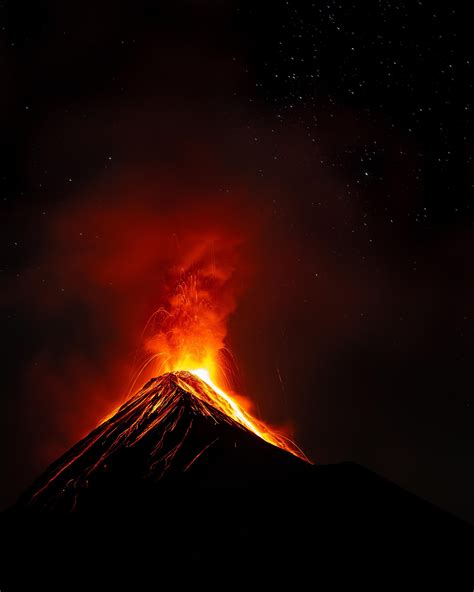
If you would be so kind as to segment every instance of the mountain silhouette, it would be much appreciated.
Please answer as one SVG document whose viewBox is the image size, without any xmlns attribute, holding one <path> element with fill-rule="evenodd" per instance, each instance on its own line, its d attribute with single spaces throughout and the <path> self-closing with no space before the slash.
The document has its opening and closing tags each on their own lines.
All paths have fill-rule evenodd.
<svg viewBox="0 0 474 592">
<path fill-rule="evenodd" d="M 151 380 L 132 398 L 119 408 L 113 417 L 104 422 L 57 460 L 46 471 L 19 500 L 16 507 L 32 510 L 54 511 L 109 510 L 113 505 L 130 504 L 134 499 L 143 506 L 145 497 L 152 499 L 157 492 L 171 486 L 229 487 L 246 487 L 252 484 L 280 481 L 290 476 L 309 472 L 310 464 L 265 441 L 213 405 L 214 397 L 218 396 L 203 380 L 188 372 L 172 372 Z"/>
<path fill-rule="evenodd" d="M 350 462 L 327 465 L 316 465 L 267 442 L 214 405 L 216 393 L 201 378 L 187 372 L 171 372 L 150 381 L 120 409 L 51 465 L 3 517 L 5 539 L 9 541 L 8 552 L 3 554 L 5 565 L 12 566 L 18 560 L 36 568 L 32 571 L 5 569 L 12 590 L 23 587 L 30 574 L 50 588 L 68 588 L 55 569 L 59 564 L 77 579 L 83 574 L 82 590 L 99 586 L 97 573 L 102 573 L 102 588 L 148 590 L 150 578 L 159 587 L 157 574 L 170 569 L 175 578 L 208 588 L 227 586 L 230 575 L 243 587 L 262 578 L 261 585 L 315 586 L 322 574 L 337 583 L 376 584 L 377 589 L 386 589 L 396 582 L 399 589 L 428 589 L 429 585 L 451 590 L 472 590 L 474 547 L 472 527 L 365 468 Z M 42 516 L 40 528 L 32 518 Z M 104 563 L 104 556 L 112 557 L 112 563 Z M 44 571 L 44 564 L 50 564 L 50 571 Z M 115 564 L 118 556 L 124 563 Z"/>
</svg>

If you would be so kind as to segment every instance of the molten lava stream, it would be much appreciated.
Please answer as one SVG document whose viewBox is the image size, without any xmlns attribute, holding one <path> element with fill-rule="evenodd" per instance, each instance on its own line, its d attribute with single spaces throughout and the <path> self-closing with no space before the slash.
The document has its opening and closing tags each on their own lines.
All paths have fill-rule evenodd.
<svg viewBox="0 0 474 592">
<path fill-rule="evenodd" d="M 310 462 L 304 454 L 291 440 L 282 435 L 277 433 L 272 430 L 262 422 L 253 417 L 247 412 L 229 395 L 215 384 L 211 378 L 209 371 L 205 369 L 190 370 L 190 373 L 195 375 L 212 388 L 210 392 L 214 393 L 212 404 L 219 410 L 267 442 L 295 455 L 304 460 Z M 199 394 L 197 391 L 195 394 L 199 399 Z"/>
</svg>

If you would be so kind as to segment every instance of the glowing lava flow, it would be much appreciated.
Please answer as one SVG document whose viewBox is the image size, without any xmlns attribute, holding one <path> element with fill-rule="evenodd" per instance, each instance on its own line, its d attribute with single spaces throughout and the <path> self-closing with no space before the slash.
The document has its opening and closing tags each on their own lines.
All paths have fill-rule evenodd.
<svg viewBox="0 0 474 592">
<path fill-rule="evenodd" d="M 209 372 L 205 369 L 199 369 L 190 372 L 198 377 L 204 382 L 211 387 L 213 395 L 212 404 L 218 409 L 267 442 L 283 449 L 307 461 L 309 461 L 304 454 L 291 440 L 280 434 L 272 430 L 262 422 L 253 417 L 247 412 L 234 400 L 214 383 L 211 378 Z"/>
</svg>

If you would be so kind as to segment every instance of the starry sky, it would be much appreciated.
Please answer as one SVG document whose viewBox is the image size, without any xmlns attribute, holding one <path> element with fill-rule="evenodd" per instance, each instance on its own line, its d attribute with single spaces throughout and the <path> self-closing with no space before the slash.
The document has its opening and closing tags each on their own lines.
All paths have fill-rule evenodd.
<svg viewBox="0 0 474 592">
<path fill-rule="evenodd" d="M 173 247 L 202 232 L 216 236 L 239 237 L 241 285 L 227 339 L 239 366 L 239 389 L 252 397 L 259 415 L 271 423 L 290 426 L 298 443 L 316 462 L 356 461 L 467 520 L 474 521 L 472 459 L 474 452 L 474 415 L 472 358 L 474 351 L 473 52 L 468 11 L 462 4 L 420 1 L 314 2 L 254 2 L 187 0 L 176 6 L 141 0 L 97 3 L 0 1 L 0 150 L 2 377 L 0 420 L 1 504 L 6 507 L 38 472 L 92 428 L 124 392 L 142 326 L 159 301 Z"/>
</svg>

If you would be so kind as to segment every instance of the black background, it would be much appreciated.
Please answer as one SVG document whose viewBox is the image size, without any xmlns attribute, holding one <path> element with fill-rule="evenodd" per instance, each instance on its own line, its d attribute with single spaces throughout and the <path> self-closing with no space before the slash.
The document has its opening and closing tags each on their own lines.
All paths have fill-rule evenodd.
<svg viewBox="0 0 474 592">
<path fill-rule="evenodd" d="M 472 100 L 473 53 L 467 7 L 434 2 L 228 2 L 184 1 L 179 3 L 46 1 L 0 2 L 0 136 L 2 323 L 1 464 L 3 505 L 9 504 L 43 467 L 90 429 L 115 401 L 138 337 L 160 283 L 160 267 L 148 298 L 133 310 L 133 289 L 147 293 L 148 275 L 132 286 L 86 279 L 89 260 L 78 242 L 69 243 L 69 225 L 60 239 L 51 228 L 82 215 L 85 232 L 93 232 L 96 212 L 116 211 L 123 218 L 122 198 L 114 192 L 131 170 L 140 190 L 125 197 L 126 204 L 143 202 L 144 213 L 178 219 L 176 234 L 207 224 L 199 214 L 201 201 L 218 211 L 210 226 L 252 228 L 253 274 L 230 321 L 228 341 L 238 361 L 243 391 L 252 397 L 261 416 L 272 423 L 291 422 L 297 442 L 317 462 L 357 461 L 472 522 L 474 431 L 472 354 L 474 350 Z M 127 259 L 119 229 L 109 241 L 98 232 L 91 240 L 99 254 L 118 244 L 118 258 Z M 117 330 L 117 318 L 103 302 L 119 302 L 126 291 L 127 331 Z M 140 214 L 129 223 L 140 233 Z M 72 273 L 78 256 L 82 276 Z"/>
</svg>

